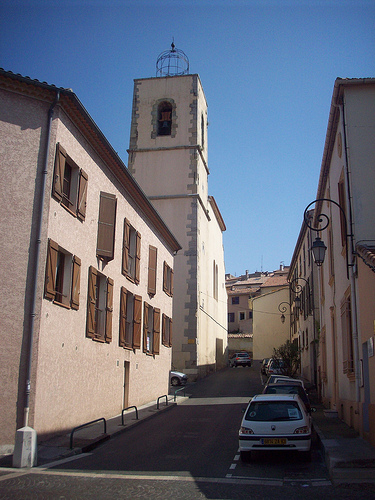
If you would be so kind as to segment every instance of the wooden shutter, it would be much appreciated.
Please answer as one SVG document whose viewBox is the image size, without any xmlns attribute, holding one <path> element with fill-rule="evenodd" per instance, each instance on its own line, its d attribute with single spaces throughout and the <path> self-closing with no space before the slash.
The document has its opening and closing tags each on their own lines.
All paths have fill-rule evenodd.
<svg viewBox="0 0 375 500">
<path fill-rule="evenodd" d="M 149 257 L 148 278 L 148 292 L 151 296 L 156 294 L 156 277 L 157 255 L 157 248 L 154 247 L 150 245 L 149 248 Z"/>
<path fill-rule="evenodd" d="M 107 287 L 106 310 L 106 322 L 105 337 L 105 341 L 109 343 L 110 342 L 112 341 L 112 328 L 113 306 L 113 289 L 114 283 L 113 279 L 112 279 L 108 277 L 107 280 Z"/>
<path fill-rule="evenodd" d="M 140 349 L 141 343 L 141 325 L 142 303 L 142 297 L 138 295 L 134 295 L 134 301 L 133 324 L 133 349 Z"/>
<path fill-rule="evenodd" d="M 123 244 L 122 265 L 122 274 L 127 275 L 128 273 L 128 255 L 130 244 L 130 224 L 129 222 L 125 217 L 124 222 Z"/>
<path fill-rule="evenodd" d="M 78 310 L 79 308 L 80 285 L 80 277 L 81 265 L 81 261 L 77 256 L 73 256 L 72 284 L 71 305 L 72 310 L 73 309 Z"/>
<path fill-rule="evenodd" d="M 144 303 L 143 322 L 143 352 L 147 352 L 147 342 L 148 324 L 148 312 L 149 306 L 145 301 Z"/>
<path fill-rule="evenodd" d="M 90 338 L 94 338 L 96 332 L 95 311 L 96 301 L 95 297 L 95 293 L 96 283 L 98 278 L 96 269 L 90 266 L 89 271 L 88 296 L 87 309 L 87 319 L 86 332 L 86 336 Z"/>
<path fill-rule="evenodd" d="M 163 345 L 167 346 L 168 344 L 166 337 L 166 320 L 167 318 L 165 314 L 162 314 L 162 341 Z"/>
<path fill-rule="evenodd" d="M 125 347 L 125 340 L 126 324 L 127 302 L 127 290 L 123 287 L 121 287 L 120 296 L 120 318 L 119 339 L 119 345 L 123 347 Z"/>
<path fill-rule="evenodd" d="M 168 288 L 167 284 L 168 280 L 168 267 L 166 261 L 164 261 L 163 266 L 163 291 L 166 293 L 168 293 Z"/>
<path fill-rule="evenodd" d="M 86 173 L 81 169 L 80 171 L 79 180 L 78 200 L 77 203 L 77 216 L 81 221 L 85 220 L 86 213 L 87 195 L 87 189 L 88 177 Z"/>
<path fill-rule="evenodd" d="M 158 308 L 154 308 L 153 315 L 153 354 L 158 355 L 160 352 L 160 309 Z"/>
<path fill-rule="evenodd" d="M 135 269 L 135 283 L 138 284 L 140 283 L 140 268 L 141 248 L 141 235 L 138 231 L 136 234 L 136 250 Z"/>
<path fill-rule="evenodd" d="M 96 253 L 98 257 L 100 257 L 106 260 L 112 260 L 114 257 L 114 242 L 115 230 L 116 208 L 117 199 L 114 195 L 102 192 L 101 191 L 100 196 L 99 216 L 98 223 L 97 250 Z"/>
<path fill-rule="evenodd" d="M 173 321 L 170 317 L 169 322 L 170 322 L 169 329 L 169 347 L 172 347 L 172 331 Z"/>
<path fill-rule="evenodd" d="M 55 296 L 55 281 L 56 271 L 58 252 L 58 244 L 49 238 L 48 242 L 47 255 L 46 269 L 45 280 L 45 286 L 44 297 L 50 300 L 54 300 Z"/>
<path fill-rule="evenodd" d="M 174 273 L 173 269 L 171 269 L 170 284 L 170 295 L 173 296 L 174 288 Z"/>
<path fill-rule="evenodd" d="M 55 165 L 53 182 L 52 189 L 52 194 L 61 202 L 63 195 L 63 189 L 64 175 L 65 165 L 67 154 L 63 147 L 58 143 L 56 148 Z"/>
</svg>

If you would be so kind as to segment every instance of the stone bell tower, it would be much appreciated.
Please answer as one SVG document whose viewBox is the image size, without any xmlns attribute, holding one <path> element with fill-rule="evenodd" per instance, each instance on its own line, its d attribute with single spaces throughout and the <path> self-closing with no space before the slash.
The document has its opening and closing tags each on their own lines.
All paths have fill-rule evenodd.
<svg viewBox="0 0 375 500">
<path fill-rule="evenodd" d="M 154 205 L 183 248 L 174 258 L 174 286 L 172 368 L 185 372 L 192 378 L 199 377 L 224 366 L 227 346 L 227 304 L 222 233 L 226 228 L 214 198 L 208 195 L 207 102 L 198 74 L 189 74 L 189 62 L 187 56 L 172 43 L 171 50 L 163 52 L 157 60 L 157 76 L 153 78 L 138 79 L 134 80 L 134 89 L 128 167 L 133 176 Z"/>
</svg>

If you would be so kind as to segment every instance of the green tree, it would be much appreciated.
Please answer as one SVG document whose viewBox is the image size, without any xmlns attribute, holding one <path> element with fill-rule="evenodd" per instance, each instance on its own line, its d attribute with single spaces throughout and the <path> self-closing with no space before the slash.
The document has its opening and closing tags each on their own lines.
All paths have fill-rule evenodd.
<svg viewBox="0 0 375 500">
<path fill-rule="evenodd" d="M 282 369 L 283 375 L 286 375 L 292 377 L 296 374 L 299 368 L 300 364 L 300 350 L 296 344 L 289 341 L 282 345 L 278 349 L 274 348 L 273 359 L 280 359 L 283 361 L 283 365 Z"/>
</svg>

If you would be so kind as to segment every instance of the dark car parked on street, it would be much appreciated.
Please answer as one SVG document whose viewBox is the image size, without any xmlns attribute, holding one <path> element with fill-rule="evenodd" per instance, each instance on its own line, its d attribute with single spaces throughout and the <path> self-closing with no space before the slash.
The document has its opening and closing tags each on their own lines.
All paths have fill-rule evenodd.
<svg viewBox="0 0 375 500">
<path fill-rule="evenodd" d="M 263 389 L 263 394 L 296 394 L 300 397 L 306 408 L 306 410 L 309 414 L 311 411 L 311 407 L 309 399 L 307 394 L 303 386 L 297 383 L 293 382 L 289 384 L 287 382 L 283 383 L 279 382 L 274 384 L 269 384 Z"/>
</svg>

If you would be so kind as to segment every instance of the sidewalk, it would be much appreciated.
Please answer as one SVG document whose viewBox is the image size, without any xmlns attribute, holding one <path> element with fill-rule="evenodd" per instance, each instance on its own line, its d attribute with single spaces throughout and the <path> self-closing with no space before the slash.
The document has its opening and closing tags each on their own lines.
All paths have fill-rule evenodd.
<svg viewBox="0 0 375 500">
<path fill-rule="evenodd" d="M 375 448 L 362 438 L 351 428 L 337 417 L 331 416 L 329 412 L 324 413 L 324 407 L 319 404 L 313 404 L 317 411 L 312 416 L 315 429 L 318 435 L 322 452 L 333 484 L 335 485 L 345 483 L 375 483 Z"/>
<path fill-rule="evenodd" d="M 106 432 L 104 432 L 104 421 L 102 420 L 74 432 L 72 437 L 71 432 L 58 436 L 46 441 L 39 442 L 37 452 L 37 467 L 51 466 L 54 463 L 59 461 L 79 454 L 88 452 L 103 442 L 125 432 L 134 426 L 162 412 L 167 411 L 188 398 L 188 396 L 176 396 L 176 402 L 174 395 L 169 394 L 167 402 L 165 397 L 158 403 L 150 403 L 140 407 L 135 410 L 134 407 L 124 412 L 124 418 L 120 415 L 110 419 L 106 420 Z M 0 457 L 0 467 L 12 467 L 12 455 Z"/>
</svg>

